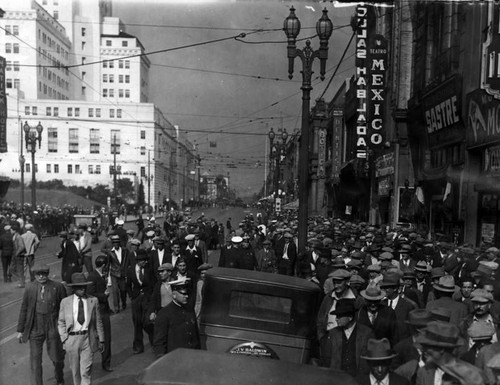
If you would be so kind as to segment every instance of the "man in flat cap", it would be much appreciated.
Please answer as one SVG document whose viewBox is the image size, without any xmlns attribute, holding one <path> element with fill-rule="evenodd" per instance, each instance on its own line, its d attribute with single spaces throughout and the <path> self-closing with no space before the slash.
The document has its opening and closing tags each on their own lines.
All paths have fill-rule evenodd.
<svg viewBox="0 0 500 385">
<path fill-rule="evenodd" d="M 58 329 L 61 341 L 64 349 L 68 355 L 74 385 L 90 385 L 92 381 L 92 367 L 94 355 L 98 351 L 102 352 L 104 349 L 105 339 L 101 316 L 99 309 L 98 298 L 86 294 L 87 288 L 91 283 L 85 277 L 84 273 L 74 273 L 71 280 L 73 282 L 67 285 L 73 289 L 73 295 L 64 298 L 61 302 L 58 320 Z"/>
<path fill-rule="evenodd" d="M 464 338 L 468 338 L 468 331 L 471 326 L 479 322 L 486 322 L 492 325 L 496 325 L 500 322 L 498 314 L 491 312 L 491 305 L 493 301 L 493 297 L 492 294 L 483 289 L 477 289 L 471 292 L 471 301 L 473 310 L 474 311 L 461 320 L 459 327 L 462 335 Z M 492 337 L 492 342 L 498 342 L 498 337 L 496 332 Z M 472 340 L 468 340 L 470 348 L 472 345 Z"/>
<path fill-rule="evenodd" d="M 66 289 L 62 284 L 49 279 L 49 266 L 35 262 L 32 270 L 35 276 L 35 281 L 28 284 L 23 295 L 17 328 L 17 338 L 21 344 L 29 341 L 30 349 L 30 384 L 35 385 L 43 385 L 42 365 L 43 345 L 46 341 L 48 355 L 54 365 L 54 374 L 57 384 L 64 384 L 64 352 L 57 328 L 57 322 L 61 300 L 66 297 Z"/>
<path fill-rule="evenodd" d="M 113 311 L 117 314 L 120 310 L 126 310 L 126 305 L 127 293 L 126 280 L 127 270 L 131 264 L 130 252 L 125 248 L 121 246 L 121 240 L 119 235 L 115 234 L 110 237 L 113 246 L 108 255 L 110 263 L 110 272 L 112 293 Z M 121 309 L 120 308 L 120 300 L 121 302 Z"/>
<path fill-rule="evenodd" d="M 158 312 L 160 309 L 166 306 L 171 302 L 173 298 L 170 283 L 174 278 L 173 274 L 174 268 L 171 263 L 165 263 L 158 267 L 158 272 L 159 280 L 155 284 L 149 305 L 148 314 L 148 318 L 151 323 L 154 323 Z"/>
<path fill-rule="evenodd" d="M 203 262 L 203 256 L 202 252 L 199 248 L 195 246 L 195 234 L 188 234 L 185 238 L 187 244 L 181 253 L 186 261 L 187 265 L 189 271 L 196 274 L 198 273 L 198 268 Z"/>
<path fill-rule="evenodd" d="M 292 276 L 295 275 L 295 267 L 297 256 L 297 248 L 293 239 L 293 235 L 289 232 L 286 232 L 284 236 L 285 242 L 282 249 L 279 249 L 277 254 L 278 262 L 278 273 L 280 274 Z"/>
<path fill-rule="evenodd" d="M 171 282 L 173 301 L 168 305 L 159 311 L 155 321 L 153 351 L 156 357 L 158 358 L 178 348 L 183 348 L 200 349 L 200 341 L 197 322 L 194 311 L 187 306 L 190 294 L 189 286 L 184 279 Z"/>
<path fill-rule="evenodd" d="M 127 291 L 132 303 L 132 319 L 134 327 L 133 350 L 133 354 L 138 354 L 144 352 L 143 333 L 145 330 L 147 332 L 151 345 L 153 340 L 153 333 L 152 326 L 149 322 L 145 323 L 155 281 L 154 275 L 149 265 L 149 258 L 145 249 L 140 249 L 137 251 L 136 262 L 127 269 Z"/>
<path fill-rule="evenodd" d="M 156 247 L 148 253 L 150 258 L 149 263 L 152 272 L 155 272 L 155 279 L 157 280 L 160 278 L 158 274 L 159 270 L 158 271 L 159 266 L 163 265 L 163 264 L 168 262 L 169 258 L 171 258 L 170 254 L 165 250 L 165 239 L 162 237 L 153 237 L 153 241 Z"/>
</svg>

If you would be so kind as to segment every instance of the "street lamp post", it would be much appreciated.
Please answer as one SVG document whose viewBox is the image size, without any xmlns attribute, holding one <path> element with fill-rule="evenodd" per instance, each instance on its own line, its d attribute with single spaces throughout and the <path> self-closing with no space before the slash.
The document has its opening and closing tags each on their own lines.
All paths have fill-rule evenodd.
<svg viewBox="0 0 500 385">
<path fill-rule="evenodd" d="M 281 141 L 274 142 L 276 135 L 272 127 L 268 134 L 270 141 L 270 150 L 271 163 L 274 157 L 275 164 L 274 175 L 274 184 L 273 188 L 274 190 L 275 198 L 279 198 L 279 187 L 280 173 L 281 157 L 285 155 L 286 141 L 287 143 L 288 135 L 286 129 L 283 129 L 281 133 Z"/>
<path fill-rule="evenodd" d="M 39 121 L 38 125 L 35 127 L 31 127 L 26 121 L 23 128 L 25 134 L 26 150 L 31 153 L 32 165 L 32 215 L 36 208 L 36 172 L 35 161 L 36 145 L 38 141 L 39 149 L 41 148 L 41 141 L 42 137 L 43 127 Z"/>
<path fill-rule="evenodd" d="M 299 201 L 298 224 L 298 245 L 299 252 L 305 251 L 307 239 L 308 203 L 308 187 L 309 165 L 308 159 L 309 145 L 309 124 L 310 104 L 311 80 L 313 72 L 312 65 L 315 58 L 319 58 L 320 62 L 320 77 L 323 81 L 326 67 L 326 61 L 328 57 L 328 41 L 332 34 L 333 29 L 333 25 L 327 14 L 327 10 L 324 8 L 322 16 L 316 24 L 316 30 L 317 34 L 320 39 L 320 47 L 317 51 L 312 49 L 310 40 L 306 40 L 306 46 L 301 50 L 296 47 L 296 39 L 300 31 L 300 20 L 296 17 L 294 8 L 292 5 L 289 16 L 284 21 L 283 29 L 288 39 L 287 54 L 289 61 L 289 78 L 292 79 L 294 70 L 294 60 L 297 56 L 301 59 L 303 67 L 302 72 L 302 117 L 299 156 Z"/>
</svg>

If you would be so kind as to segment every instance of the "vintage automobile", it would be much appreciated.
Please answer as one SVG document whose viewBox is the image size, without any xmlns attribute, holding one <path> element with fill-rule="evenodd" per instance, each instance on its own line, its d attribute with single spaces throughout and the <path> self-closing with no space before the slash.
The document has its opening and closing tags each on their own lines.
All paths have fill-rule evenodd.
<svg viewBox="0 0 500 385">
<path fill-rule="evenodd" d="M 75 214 L 73 220 L 75 227 L 83 225 L 87 226 L 92 236 L 92 243 L 99 243 L 99 237 L 102 231 L 101 226 L 101 220 L 100 216 L 90 215 L 79 214 Z"/>
<path fill-rule="evenodd" d="M 141 385 L 161 385 L 174 384 L 193 385 L 197 384 L 210 385 L 274 385 L 278 384 L 295 385 L 313 384 L 318 385 L 356 385 L 356 381 L 346 373 L 330 369 L 317 367 L 310 365 L 302 365 L 285 361 L 262 359 L 200 350 L 184 349 L 177 349 L 163 356 L 150 365 L 138 375 L 136 384 Z"/>
<path fill-rule="evenodd" d="M 309 363 L 314 336 L 315 318 L 320 302 L 320 290 L 319 286 L 305 279 L 275 274 L 240 269 L 214 268 L 207 271 L 203 292 L 203 299 L 200 317 L 200 333 L 202 348 L 210 351 L 231 353 L 241 355 L 251 355 L 301 363 Z"/>
</svg>

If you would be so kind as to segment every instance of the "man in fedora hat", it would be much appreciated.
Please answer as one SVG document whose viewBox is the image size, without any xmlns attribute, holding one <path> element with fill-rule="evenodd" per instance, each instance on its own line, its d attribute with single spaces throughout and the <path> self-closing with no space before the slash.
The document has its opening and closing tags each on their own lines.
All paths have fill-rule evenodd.
<svg viewBox="0 0 500 385">
<path fill-rule="evenodd" d="M 401 275 L 399 270 L 384 272 L 383 279 L 380 283 L 380 287 L 386 292 L 386 304 L 395 311 L 397 322 L 399 337 L 401 339 L 408 338 L 410 334 L 409 328 L 406 322 L 408 320 L 410 312 L 418 307 L 417 304 L 405 297 L 400 295 L 400 279 Z"/>
<path fill-rule="evenodd" d="M 63 347 L 68 355 L 74 385 L 86 385 L 91 384 L 92 378 L 92 367 L 94 354 L 99 351 L 104 351 L 105 338 L 98 300 L 96 297 L 90 296 L 86 294 L 87 286 L 92 283 L 87 281 L 83 273 L 74 273 L 69 285 L 73 290 L 74 294 L 63 299 L 60 306 L 58 322 L 58 327 L 59 333 Z"/>
<path fill-rule="evenodd" d="M 479 352 L 483 347 L 492 344 L 492 337 L 496 334 L 496 329 L 494 325 L 488 322 L 483 321 L 479 321 L 471 324 L 467 331 L 467 336 L 470 340 L 470 344 L 466 345 L 464 350 L 468 348 L 466 352 L 460 355 L 460 359 L 474 365 L 476 364 L 476 358 Z"/>
<path fill-rule="evenodd" d="M 257 270 L 260 271 L 272 273 L 277 273 L 277 259 L 274 251 L 271 246 L 272 242 L 267 239 L 262 242 L 263 249 L 257 250 L 256 254 L 257 264 Z"/>
<path fill-rule="evenodd" d="M 459 327 L 461 321 L 466 317 L 468 313 L 466 304 L 461 303 L 453 300 L 452 297 L 455 292 L 455 281 L 453 277 L 454 276 L 446 275 L 438 279 L 438 283 L 433 285 L 436 299 L 427 303 L 426 309 L 430 311 L 437 308 L 442 308 L 449 309 L 451 312 L 450 322 L 458 327 Z"/>
<path fill-rule="evenodd" d="M 365 303 L 359 311 L 358 314 L 358 322 L 372 329 L 376 338 L 379 339 L 386 338 L 391 342 L 391 346 L 394 346 L 399 340 L 399 334 L 396 315 L 393 308 L 383 304 L 382 301 L 386 296 L 386 292 L 378 286 L 368 286 L 367 289 L 361 291 L 361 297 L 364 297 Z"/>
<path fill-rule="evenodd" d="M 337 318 L 337 326 L 329 331 L 326 340 L 325 347 L 321 353 L 321 361 L 323 365 L 335 369 L 344 371 L 352 376 L 356 376 L 358 372 L 368 373 L 368 368 L 366 363 L 360 360 L 360 356 L 366 352 L 366 347 L 369 339 L 374 338 L 374 334 L 370 329 L 356 321 L 356 307 L 354 299 L 340 299 L 332 313 Z"/>
<path fill-rule="evenodd" d="M 483 384 L 481 371 L 477 367 L 456 358 L 454 354 L 455 349 L 462 345 L 463 340 L 460 337 L 460 333 L 458 327 L 453 324 L 439 321 L 431 321 L 416 338 L 416 343 L 420 345 L 422 350 L 423 358 L 425 365 L 417 370 L 416 384 L 421 385 L 434 385 L 442 382 L 443 376 L 446 372 L 462 373 L 467 372 L 467 378 L 470 380 L 462 383 L 469 385 L 470 384 Z"/>
<path fill-rule="evenodd" d="M 66 289 L 62 284 L 49 279 L 49 266 L 39 263 L 35 263 L 32 270 L 35 277 L 35 281 L 28 284 L 24 292 L 19 317 L 17 329 L 17 338 L 21 344 L 29 341 L 30 349 L 30 381 L 31 385 L 43 385 L 42 365 L 43 345 L 46 341 L 48 354 L 54 365 L 55 373 L 55 377 L 57 384 L 64 384 L 64 378 L 63 372 L 64 366 L 64 352 L 58 332 L 56 327 L 60 304 L 63 299 L 66 295 Z"/>
<path fill-rule="evenodd" d="M 154 332 L 154 336 L 153 351 L 156 357 L 158 358 L 178 348 L 183 348 L 200 349 L 200 341 L 196 317 L 194 312 L 188 305 L 189 296 L 191 295 L 190 290 L 190 286 L 185 280 L 181 279 L 170 283 L 172 289 L 173 301 L 158 312 L 155 323 Z"/>
<path fill-rule="evenodd" d="M 368 340 L 366 353 L 360 357 L 367 361 L 370 369 L 369 374 L 358 373 L 356 379 L 359 385 L 409 385 L 409 381 L 405 378 L 391 371 L 390 370 L 391 362 L 397 355 L 391 348 L 389 340 L 385 338 L 379 340 L 373 339 Z"/>
<path fill-rule="evenodd" d="M 149 257 L 145 249 L 138 249 L 135 263 L 127 269 L 127 291 L 132 303 L 132 319 L 134 327 L 133 348 L 133 353 L 138 354 L 144 352 L 143 334 L 145 330 L 148 335 L 151 344 L 153 337 L 153 331 L 152 324 L 146 321 L 148 311 L 155 282 L 154 275 L 149 265 Z"/>
</svg>

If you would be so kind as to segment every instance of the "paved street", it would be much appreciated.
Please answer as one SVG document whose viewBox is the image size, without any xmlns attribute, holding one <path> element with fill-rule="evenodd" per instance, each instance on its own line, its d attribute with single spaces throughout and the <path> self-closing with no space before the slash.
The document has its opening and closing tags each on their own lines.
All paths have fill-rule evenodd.
<svg viewBox="0 0 500 385">
<path fill-rule="evenodd" d="M 19 385 L 29 384 L 29 344 L 19 344 L 16 338 L 16 330 L 23 289 L 16 288 L 16 283 L 2 284 L 0 286 L 0 384 Z M 132 320 L 129 305 L 126 310 L 111 317 L 112 329 L 112 366 L 115 372 L 109 373 L 101 370 L 99 353 L 94 360 L 94 383 L 110 385 L 115 384 L 133 384 L 137 374 L 154 360 L 148 343 L 146 347 L 145 354 L 132 355 Z M 51 268 L 51 279 L 60 280 L 60 263 L 55 256 L 59 248 L 59 238 L 45 238 L 35 256 L 39 260 L 44 260 Z M 224 209 L 211 208 L 193 213 L 193 219 L 203 212 L 208 219 L 213 218 L 225 224 L 228 217 L 232 218 L 233 228 L 244 218 L 245 212 L 240 208 L 230 208 Z M 54 380 L 52 365 L 46 353 L 44 353 L 43 375 L 45 384 L 52 384 Z M 214 264 L 218 263 L 219 251 L 209 251 L 209 261 Z M 71 384 L 71 375 L 68 363 L 66 359 L 65 376 L 66 383 Z M 97 251 L 101 246 L 102 241 L 94 246 L 94 258 L 98 255 Z M 124 228 L 135 228 L 134 222 L 127 222 Z M 143 341 L 147 341 L 146 335 Z"/>
</svg>

